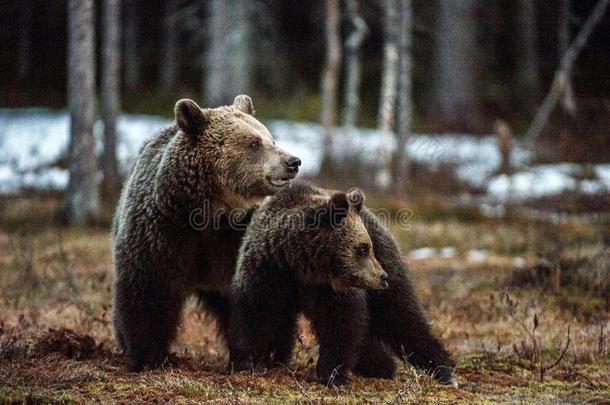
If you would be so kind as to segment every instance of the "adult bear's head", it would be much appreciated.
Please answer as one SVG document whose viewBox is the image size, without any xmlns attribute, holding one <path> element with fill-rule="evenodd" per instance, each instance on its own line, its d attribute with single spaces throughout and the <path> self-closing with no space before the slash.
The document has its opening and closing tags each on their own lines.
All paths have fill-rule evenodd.
<svg viewBox="0 0 610 405">
<path fill-rule="evenodd" d="M 175 107 L 175 120 L 179 131 L 173 139 L 172 160 L 177 161 L 171 166 L 179 166 L 182 186 L 188 187 L 193 183 L 208 187 L 213 186 L 215 195 L 205 197 L 222 201 L 215 201 L 229 208 L 241 208 L 249 206 L 288 184 L 297 175 L 301 161 L 278 147 L 266 127 L 255 118 L 252 100 L 248 95 L 236 96 L 233 105 L 216 108 L 200 108 L 194 101 L 187 99 L 178 100 Z M 196 190 L 197 193 L 205 194 L 207 190 Z"/>
</svg>

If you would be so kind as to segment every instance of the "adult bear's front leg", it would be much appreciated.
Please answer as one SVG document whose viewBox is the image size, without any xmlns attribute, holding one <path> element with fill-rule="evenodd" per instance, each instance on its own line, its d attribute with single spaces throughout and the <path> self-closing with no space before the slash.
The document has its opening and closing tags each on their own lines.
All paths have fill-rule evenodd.
<svg viewBox="0 0 610 405">
<path fill-rule="evenodd" d="M 147 269 L 147 271 L 120 271 L 115 284 L 114 317 L 114 324 L 118 342 L 129 359 L 131 369 L 138 372 L 146 366 L 153 367 L 161 365 L 168 357 L 170 344 L 175 338 L 179 324 L 184 297 L 182 290 L 172 287 L 172 283 L 165 283 L 152 277 L 158 273 Z"/>
<path fill-rule="evenodd" d="M 302 293 L 302 298 L 305 315 L 311 320 L 320 346 L 319 353 L 319 358 L 316 369 L 320 381 L 327 386 L 337 386 L 347 383 L 358 349 L 362 343 L 368 328 L 366 295 L 364 291 L 359 289 L 351 289 L 343 291 L 335 291 L 328 287 L 322 287 L 304 286 Z"/>
</svg>

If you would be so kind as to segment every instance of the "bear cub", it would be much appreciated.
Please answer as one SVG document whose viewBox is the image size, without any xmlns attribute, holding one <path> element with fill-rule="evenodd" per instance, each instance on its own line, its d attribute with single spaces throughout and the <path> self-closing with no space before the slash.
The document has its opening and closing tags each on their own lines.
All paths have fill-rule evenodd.
<svg viewBox="0 0 610 405">
<path fill-rule="evenodd" d="M 364 195 L 359 189 L 347 193 L 327 191 L 299 181 L 292 184 L 273 197 L 268 198 L 254 214 L 243 240 L 232 285 L 229 343 L 231 367 L 235 370 L 249 369 L 258 365 L 269 366 L 290 361 L 296 334 L 296 319 L 301 312 L 310 320 L 320 346 L 316 371 L 321 382 L 327 385 L 341 385 L 347 382 L 351 371 L 367 377 L 393 378 L 395 371 L 394 355 L 405 356 L 416 366 L 434 373 L 438 380 L 445 383 L 453 383 L 451 359 L 441 344 L 431 333 L 412 288 L 398 248 L 390 234 L 363 205 Z"/>
</svg>

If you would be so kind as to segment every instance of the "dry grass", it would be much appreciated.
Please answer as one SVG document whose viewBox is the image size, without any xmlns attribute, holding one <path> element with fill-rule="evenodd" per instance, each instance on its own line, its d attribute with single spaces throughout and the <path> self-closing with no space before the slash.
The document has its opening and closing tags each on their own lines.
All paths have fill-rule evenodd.
<svg viewBox="0 0 610 405">
<path fill-rule="evenodd" d="M 577 223 L 558 225 L 521 221 L 464 220 L 419 216 L 416 207 L 410 229 L 392 228 L 405 251 L 420 246 L 454 246 L 458 254 L 453 258 L 436 258 L 410 262 L 418 289 L 434 327 L 457 359 L 457 375 L 462 387 L 457 390 L 439 385 L 405 364 L 394 381 L 354 378 L 349 386 L 330 390 L 315 381 L 316 344 L 304 321 L 292 369 L 280 368 L 260 373 L 225 374 L 226 352 L 224 343 L 216 338 L 213 322 L 200 313 L 193 301 L 187 305 L 178 341 L 173 348 L 179 359 L 174 366 L 138 374 L 128 372 L 112 338 L 111 313 L 111 288 L 112 274 L 108 230 L 101 228 L 61 228 L 54 221 L 38 222 L 56 208 L 46 200 L 17 200 L 1 203 L 0 228 L 0 402 L 160 402 L 183 403 L 206 402 L 229 403 L 417 403 L 610 402 L 609 305 L 607 294 L 595 286 L 597 277 L 580 277 L 588 272 L 607 272 L 610 264 L 603 252 L 603 225 Z M 542 282 L 518 276 L 537 267 L 542 257 L 553 263 L 578 263 L 579 284 L 566 277 L 557 285 L 542 272 Z M 487 249 L 488 257 L 483 261 L 473 261 L 466 252 L 471 249 Z M 555 364 L 545 372 L 541 380 L 539 368 Z M 570 342 L 562 357 L 569 328 Z"/>
</svg>

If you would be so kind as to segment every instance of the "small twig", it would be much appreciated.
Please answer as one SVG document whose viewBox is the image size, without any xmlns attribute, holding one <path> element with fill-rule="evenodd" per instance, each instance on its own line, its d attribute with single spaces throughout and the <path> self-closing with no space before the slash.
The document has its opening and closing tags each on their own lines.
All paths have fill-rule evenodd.
<svg viewBox="0 0 610 405">
<path fill-rule="evenodd" d="M 59 232 L 57 236 L 58 250 L 59 258 L 62 264 L 60 270 L 62 270 L 66 278 L 67 283 L 70 291 L 72 295 L 80 295 L 74 279 L 74 263 L 70 261 L 68 254 L 64 248 L 62 236 Z"/>
<path fill-rule="evenodd" d="M 604 322 L 600 323 L 600 331 L 598 337 L 598 354 L 603 354 L 604 350 L 605 337 L 604 328 Z"/>
<path fill-rule="evenodd" d="M 340 366 L 335 367 L 331 373 L 327 385 L 327 387 L 330 387 L 334 385 L 334 381 L 337 376 L 339 372 L 339 370 L 342 366 L 343 365 L 338 365 Z"/>
<path fill-rule="evenodd" d="M 305 399 L 307 403 L 313 404 L 314 402 L 312 398 L 307 394 L 306 389 L 298 380 L 296 377 L 296 374 L 297 370 L 292 369 L 287 365 L 283 363 L 278 363 L 279 365 L 287 369 L 290 374 L 295 382 L 300 392 L 303 396 Z"/>
<path fill-rule="evenodd" d="M 543 382 L 544 373 L 545 373 L 550 370 L 557 366 L 563 359 L 568 349 L 571 342 L 570 333 L 571 329 L 571 325 L 568 325 L 568 327 L 566 341 L 565 345 L 558 358 L 551 364 L 544 367 L 541 367 L 541 382 Z"/>
</svg>

